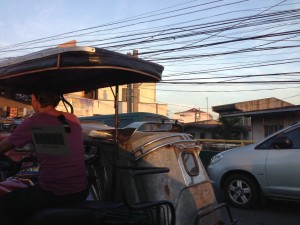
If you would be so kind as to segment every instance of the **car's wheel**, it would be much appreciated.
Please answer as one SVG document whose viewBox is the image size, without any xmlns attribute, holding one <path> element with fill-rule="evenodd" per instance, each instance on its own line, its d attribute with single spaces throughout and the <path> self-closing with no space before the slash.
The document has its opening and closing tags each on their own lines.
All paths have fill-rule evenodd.
<svg viewBox="0 0 300 225">
<path fill-rule="evenodd" d="M 224 191 L 224 197 L 226 202 L 231 205 L 239 208 L 248 209 L 253 207 L 257 204 L 259 197 L 259 190 L 256 183 L 254 179 L 247 175 L 243 174 L 236 174 L 228 177 L 225 182 Z"/>
</svg>

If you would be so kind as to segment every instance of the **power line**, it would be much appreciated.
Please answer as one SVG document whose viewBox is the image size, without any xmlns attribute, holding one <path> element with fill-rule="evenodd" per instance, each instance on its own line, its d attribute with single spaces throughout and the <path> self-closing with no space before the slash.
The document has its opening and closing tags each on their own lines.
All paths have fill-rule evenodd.
<svg viewBox="0 0 300 225">
<path fill-rule="evenodd" d="M 250 74 L 232 75 L 214 76 L 206 77 L 186 78 L 181 78 L 169 79 L 163 81 L 176 81 L 195 80 L 201 79 L 203 80 L 231 78 L 243 78 L 258 77 L 277 76 L 285 76 L 283 77 L 290 76 L 300 76 L 300 72 L 283 72 L 279 73 L 275 73 L 255 74 Z M 167 75 L 168 76 L 163 76 L 169 78 L 169 77 L 184 76 L 202 74 L 207 74 L 213 72 L 227 71 L 231 69 L 231 68 L 226 67 L 228 68 L 219 68 L 215 70 L 211 71 L 212 70 L 200 71 L 193 71 L 180 73 Z M 249 67 L 242 67 L 238 69 L 242 69 L 247 68 Z M 255 65 L 255 67 L 258 67 L 258 65 Z M 295 62 L 300 62 L 298 61 L 292 61 Z"/>
<path fill-rule="evenodd" d="M 166 84 L 179 84 L 183 85 L 198 84 L 198 85 L 202 84 L 209 85 L 207 84 L 213 85 L 217 85 L 232 84 L 230 85 L 237 84 L 269 84 L 267 85 L 276 84 L 296 84 L 300 83 L 300 80 L 280 80 L 282 81 L 275 80 L 271 80 L 265 81 L 265 80 L 263 81 L 238 81 L 234 82 L 228 81 L 206 82 L 196 82 L 198 81 L 192 82 L 178 82 L 174 81 L 172 82 L 162 81 L 159 83 Z"/>
<path fill-rule="evenodd" d="M 166 89 L 156 88 L 157 91 L 166 92 L 177 92 L 198 93 L 224 93 L 249 92 L 266 91 L 284 90 L 289 89 L 300 88 L 300 86 L 295 86 L 297 87 L 286 87 L 268 88 L 248 89 L 244 89 L 228 90 L 207 90 L 203 91 L 195 90 L 174 89 Z M 148 88 L 144 88 L 142 89 L 146 89 Z M 150 90 L 149 88 L 148 90 Z"/>
<path fill-rule="evenodd" d="M 224 30 L 222 30 L 220 31 L 211 35 L 210 36 L 200 40 L 187 45 L 181 48 L 185 48 L 186 49 L 191 47 L 189 46 L 194 46 L 195 44 L 203 41 L 213 37 L 216 35 L 217 35 L 223 32 L 228 30 L 228 28 Z M 275 7 L 286 1 L 287 0 L 285 0 L 281 1 L 281 2 L 274 5 L 262 11 L 255 15 L 250 18 L 251 19 Z M 230 27 L 231 28 L 232 28 L 241 24 L 245 21 L 247 21 L 245 20 L 247 19 L 243 20 L 237 23 Z M 173 51 L 178 51 L 174 49 L 170 50 L 169 51 L 175 52 Z"/>
<path fill-rule="evenodd" d="M 42 47 L 49 47 L 54 45 L 45 45 Z M 94 42 L 97 40 L 92 40 L 90 41 L 85 41 L 88 42 Z M 39 47 L 35 47 L 35 48 L 39 48 L 42 46 L 37 46 Z M 30 48 L 25 48 L 25 49 L 30 50 Z M 113 46 L 116 47 L 121 47 L 119 46 Z M 89 29 L 90 29 L 90 28 L 86 28 Z M 112 45 L 111 47 L 113 47 Z M 24 50 L 24 48 L 22 49 Z M 92 29 L 93 28 L 91 28 L 91 29 Z M 75 30 L 75 32 L 76 32 L 76 31 Z M 82 43 L 83 43 L 83 42 L 82 41 Z M 21 49 L 20 48 L 20 50 L 21 50 Z"/>
</svg>

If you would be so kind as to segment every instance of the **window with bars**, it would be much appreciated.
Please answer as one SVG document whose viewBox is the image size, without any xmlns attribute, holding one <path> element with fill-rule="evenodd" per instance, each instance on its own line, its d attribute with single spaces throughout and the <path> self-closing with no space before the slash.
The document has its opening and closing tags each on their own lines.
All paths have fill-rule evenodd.
<svg viewBox="0 0 300 225">
<path fill-rule="evenodd" d="M 127 102 L 127 97 L 128 93 L 127 92 L 127 88 L 122 88 L 122 100 L 123 102 Z"/>
<path fill-rule="evenodd" d="M 264 136 L 266 137 L 282 129 L 283 127 L 283 125 L 264 125 Z"/>
</svg>

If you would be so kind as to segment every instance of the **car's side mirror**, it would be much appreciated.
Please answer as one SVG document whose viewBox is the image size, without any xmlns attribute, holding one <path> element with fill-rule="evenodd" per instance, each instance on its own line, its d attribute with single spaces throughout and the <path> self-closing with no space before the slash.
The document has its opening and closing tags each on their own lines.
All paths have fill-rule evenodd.
<svg viewBox="0 0 300 225">
<path fill-rule="evenodd" d="M 276 137 L 272 142 L 272 147 L 276 149 L 288 149 L 292 147 L 293 145 L 292 141 L 287 137 L 283 136 L 279 137 Z"/>
</svg>

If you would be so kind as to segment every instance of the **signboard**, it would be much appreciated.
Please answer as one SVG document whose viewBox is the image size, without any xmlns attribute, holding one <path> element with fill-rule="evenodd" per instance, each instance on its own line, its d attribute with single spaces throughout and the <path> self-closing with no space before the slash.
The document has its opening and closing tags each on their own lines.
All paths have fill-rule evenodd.
<svg viewBox="0 0 300 225">
<path fill-rule="evenodd" d="M 70 154 L 70 152 L 69 148 L 67 144 L 66 134 L 64 129 L 63 126 L 40 126 L 36 127 L 31 128 L 33 140 L 35 148 L 38 153 L 47 154 L 57 156 L 65 156 Z"/>
</svg>

